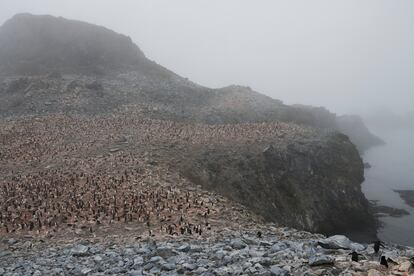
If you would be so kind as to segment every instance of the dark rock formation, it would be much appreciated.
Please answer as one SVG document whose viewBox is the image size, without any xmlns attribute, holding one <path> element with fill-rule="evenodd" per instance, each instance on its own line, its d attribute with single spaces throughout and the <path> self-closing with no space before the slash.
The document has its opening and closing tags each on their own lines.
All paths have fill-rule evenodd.
<svg viewBox="0 0 414 276">
<path fill-rule="evenodd" d="M 312 141 L 293 141 L 281 148 L 272 146 L 245 145 L 237 148 L 234 145 L 230 148 L 225 147 L 211 151 L 203 149 L 188 158 L 188 165 L 183 171 L 190 179 L 208 189 L 213 190 L 247 206 L 268 220 L 273 221 L 281 225 L 287 225 L 300 229 L 328 234 L 347 234 L 358 240 L 365 240 L 375 238 L 377 224 L 371 213 L 368 202 L 362 193 L 360 184 L 363 180 L 363 170 L 362 161 L 358 152 L 346 136 L 339 134 L 331 134 Z"/>
</svg>

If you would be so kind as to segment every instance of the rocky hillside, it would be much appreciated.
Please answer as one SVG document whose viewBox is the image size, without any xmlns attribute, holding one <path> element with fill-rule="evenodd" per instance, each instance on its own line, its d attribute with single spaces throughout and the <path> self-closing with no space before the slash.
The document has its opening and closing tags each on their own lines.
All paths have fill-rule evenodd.
<svg viewBox="0 0 414 276">
<path fill-rule="evenodd" d="M 35 16 L 28 14 L 19 14 L 6 22 L 0 29 L 0 73 L 33 74 L 44 74 L 56 70 L 61 72 L 92 73 L 98 74 L 115 69 L 124 69 L 136 66 L 146 59 L 140 50 L 129 38 L 104 28 L 81 22 L 48 16 Z"/>
<path fill-rule="evenodd" d="M 148 60 L 130 38 L 98 26 L 81 22 L 48 16 L 36 16 L 28 14 L 20 14 L 7 21 L 0 29 L 0 99 L 0 115 L 5 116 L 20 114 L 36 114 L 52 112 L 58 110 L 93 113 L 110 111 L 128 104 L 138 105 L 154 117 L 209 123 L 229 123 L 279 121 L 290 122 L 324 128 L 339 130 L 350 136 L 353 142 L 357 144 L 361 142 L 360 148 L 374 145 L 378 142 L 368 131 L 354 135 L 353 128 L 341 128 L 335 115 L 325 109 L 302 106 L 289 106 L 254 91 L 247 87 L 231 86 L 220 89 L 211 89 L 199 86 Z"/>
<path fill-rule="evenodd" d="M 322 108 L 318 109 L 300 106 L 289 106 L 254 91 L 247 87 L 233 86 L 220 89 L 211 89 L 197 85 L 150 61 L 128 38 L 98 26 L 49 16 L 16 15 L 0 28 L 0 56 L 3 78 L 0 87 L 1 141 L 3 145 L 0 152 L 0 194 L 8 199 L 1 201 L 4 212 L 0 228 L 6 234 L 59 230 L 66 225 L 94 230 L 90 224 L 111 227 L 115 221 L 146 223 L 151 232 L 154 221 L 161 224 L 161 229 L 179 233 L 177 221 L 194 225 L 179 216 L 184 205 L 188 216 L 206 214 L 205 203 L 171 190 L 167 195 L 153 187 L 149 189 L 145 184 L 166 177 L 171 172 L 177 173 L 182 181 L 228 198 L 250 208 L 254 213 L 278 224 L 327 233 L 365 233 L 365 238 L 375 238 L 375 224 L 360 186 L 363 180 L 363 165 L 356 149 L 346 136 L 334 131 L 337 127 L 337 116 Z M 170 195 L 178 208 L 172 210 L 170 203 L 166 202 Z M 145 199 L 151 199 L 152 206 L 140 207 Z M 162 224 L 174 218 L 174 231 L 171 224 Z M 147 165 L 154 166 L 156 170 L 148 172 Z M 33 188 L 37 191 L 40 198 L 33 197 Z M 163 203 L 153 200 L 158 196 Z M 202 224 L 197 216 L 197 225 Z"/>
</svg>

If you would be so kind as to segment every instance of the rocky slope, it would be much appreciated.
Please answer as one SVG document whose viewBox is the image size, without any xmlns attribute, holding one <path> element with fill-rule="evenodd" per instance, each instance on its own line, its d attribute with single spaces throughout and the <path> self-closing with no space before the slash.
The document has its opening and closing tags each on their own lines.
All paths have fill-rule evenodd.
<svg viewBox="0 0 414 276">
<path fill-rule="evenodd" d="M 147 59 L 137 46 L 127 37 L 98 26 L 81 22 L 48 16 L 36 16 L 28 14 L 20 14 L 7 21 L 0 29 L 0 75 L 7 76 L 0 88 L 0 94 L 3 102 L 0 108 L 0 115 L 25 113 L 36 114 L 55 111 L 49 103 L 55 101 L 60 103 L 59 110 L 78 110 L 77 103 L 62 101 L 60 94 L 73 93 L 74 89 L 80 98 L 84 97 L 88 104 L 80 109 L 84 111 L 95 112 L 107 111 L 114 107 L 119 107 L 127 103 L 145 105 L 155 117 L 211 123 L 263 122 L 276 120 L 339 130 L 350 136 L 357 145 L 363 139 L 361 148 L 376 145 L 378 141 L 367 131 L 354 135 L 354 129 L 340 127 L 336 116 L 325 109 L 302 106 L 289 106 L 254 91 L 247 87 L 231 86 L 220 89 L 210 89 L 196 85 Z M 63 74 L 80 74 L 94 76 L 94 80 L 98 80 L 103 84 L 96 86 L 79 83 L 68 84 L 55 78 Z M 19 78 L 22 74 L 30 76 L 36 75 L 54 77 L 53 83 L 44 78 Z M 29 100 L 32 106 L 25 106 Z M 119 100 L 119 93 L 124 97 Z M 120 76 L 120 72 L 127 73 Z"/>
<path fill-rule="evenodd" d="M 199 234 L 202 241 L 225 227 L 232 229 L 254 227 L 266 220 L 280 225 L 327 233 L 364 233 L 364 240 L 375 238 L 375 222 L 360 188 L 363 177 L 363 164 L 355 147 L 345 135 L 335 132 L 337 117 L 326 110 L 287 105 L 253 91 L 248 87 L 233 86 L 216 90 L 199 86 L 148 60 L 128 38 L 103 28 L 84 23 L 46 16 L 17 15 L 0 28 L 0 53 L 2 80 L 0 87 L 0 197 L 0 231 L 3 237 L 11 238 L 36 237 L 76 237 L 86 234 L 101 237 L 116 233 L 126 237 L 128 231 L 153 238 L 168 233 L 167 237 Z M 252 262 L 253 268 L 245 273 L 269 272 L 271 263 Z M 0 261 L 27 257 L 21 250 L 16 255 L 0 252 Z M 76 259 L 72 259 L 68 270 L 78 274 Z M 20 262 L 6 272 L 24 271 Z M 157 265 L 141 269 L 149 271 L 166 263 L 158 258 Z M 38 265 L 35 256 L 29 267 L 36 272 Z M 199 272 L 207 272 L 213 266 L 206 264 Z M 170 270 L 181 269 L 175 261 Z M 50 257 L 55 249 L 51 248 L 44 255 Z M 150 255 L 142 253 L 146 263 Z M 59 261 L 66 255 L 54 255 Z M 44 51 L 45 43 L 51 46 Z M 13 49 L 14 44 L 23 46 Z"/>
<path fill-rule="evenodd" d="M 35 74 L 49 73 L 55 70 L 62 72 L 100 73 L 108 70 L 130 68 L 139 64 L 145 60 L 144 55 L 130 38 L 116 33 L 104 28 L 81 22 L 48 16 L 35 16 L 28 14 L 18 14 L 8 21 L 0 28 L 0 73 Z"/>
</svg>

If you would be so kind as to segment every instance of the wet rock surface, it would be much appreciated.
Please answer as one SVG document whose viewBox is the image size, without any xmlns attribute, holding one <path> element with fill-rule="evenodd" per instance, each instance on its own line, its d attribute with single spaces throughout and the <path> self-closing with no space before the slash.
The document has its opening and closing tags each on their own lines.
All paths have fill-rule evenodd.
<svg viewBox="0 0 414 276">
<path fill-rule="evenodd" d="M 345 238 L 334 237 L 327 239 L 321 236 L 286 228 L 279 228 L 269 225 L 258 225 L 263 235 L 259 239 L 254 229 L 234 230 L 226 228 L 207 237 L 169 237 L 147 238 L 141 241 L 113 237 L 68 240 L 64 241 L 50 241 L 46 244 L 36 240 L 27 241 L 21 240 L 14 244 L 0 247 L 0 271 L 2 275 L 167 275 L 333 275 L 407 275 L 413 272 L 412 257 L 414 253 L 413 249 L 399 246 L 387 245 L 377 254 L 371 245 L 362 245 L 353 243 Z M 336 240 L 340 246 L 354 245 L 361 257 L 358 263 L 350 260 L 350 250 L 340 249 L 325 249 L 319 245 L 321 241 Z M 391 255 L 396 263 L 390 263 L 388 268 L 378 263 L 381 255 Z"/>
</svg>

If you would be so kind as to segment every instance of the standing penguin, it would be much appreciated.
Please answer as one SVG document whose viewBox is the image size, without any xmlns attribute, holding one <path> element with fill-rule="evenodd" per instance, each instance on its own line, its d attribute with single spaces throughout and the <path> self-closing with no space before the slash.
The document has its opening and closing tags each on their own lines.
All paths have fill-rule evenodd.
<svg viewBox="0 0 414 276">
<path fill-rule="evenodd" d="M 386 268 L 390 267 L 388 265 L 388 263 L 385 256 L 381 256 L 380 263 L 382 265 L 386 267 Z"/>
<path fill-rule="evenodd" d="M 358 262 L 359 260 L 359 256 L 363 256 L 362 255 L 357 253 L 358 252 L 353 251 L 353 252 L 348 255 L 351 255 L 351 260 L 355 262 Z"/>
<path fill-rule="evenodd" d="M 383 243 L 381 242 L 383 241 L 379 241 L 379 240 L 375 242 L 374 243 L 374 249 L 375 253 L 378 253 L 380 249 L 380 247 L 384 247 Z"/>
</svg>

